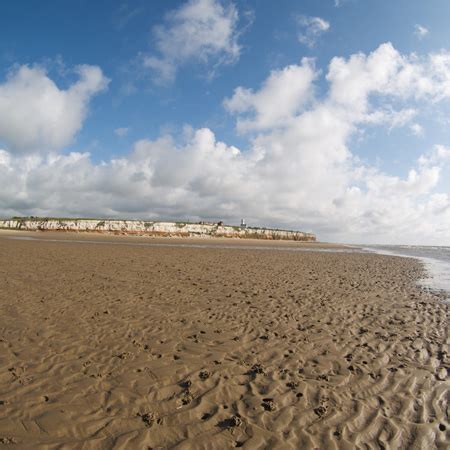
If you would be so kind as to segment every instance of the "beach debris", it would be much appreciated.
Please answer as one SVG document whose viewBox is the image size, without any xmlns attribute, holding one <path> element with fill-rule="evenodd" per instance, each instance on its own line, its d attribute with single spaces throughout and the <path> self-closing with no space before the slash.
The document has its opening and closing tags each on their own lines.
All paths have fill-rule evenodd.
<svg viewBox="0 0 450 450">
<path fill-rule="evenodd" d="M 209 378 L 211 374 L 210 373 L 209 371 L 205 370 L 204 370 L 199 373 L 199 377 L 201 380 L 205 380 Z"/>
</svg>

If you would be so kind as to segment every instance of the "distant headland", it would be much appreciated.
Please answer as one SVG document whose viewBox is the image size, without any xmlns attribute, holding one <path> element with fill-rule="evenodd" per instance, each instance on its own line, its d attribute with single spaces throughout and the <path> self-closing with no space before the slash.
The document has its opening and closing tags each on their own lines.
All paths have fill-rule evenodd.
<svg viewBox="0 0 450 450">
<path fill-rule="evenodd" d="M 225 225 L 221 222 L 181 222 L 159 221 L 131 220 L 96 219 L 74 218 L 64 218 L 15 217 L 5 220 L 0 220 L 0 229 L 32 231 L 50 231 L 85 232 L 126 235 L 132 235 L 158 237 L 200 237 L 278 240 L 306 241 L 313 242 L 317 240 L 315 234 L 299 231 L 258 227 L 248 227 L 243 220 L 240 226 Z"/>
</svg>

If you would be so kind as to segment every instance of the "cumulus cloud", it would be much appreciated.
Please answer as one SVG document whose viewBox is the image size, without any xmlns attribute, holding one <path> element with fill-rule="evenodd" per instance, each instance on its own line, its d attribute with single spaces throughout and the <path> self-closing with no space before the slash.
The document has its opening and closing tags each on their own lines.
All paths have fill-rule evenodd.
<svg viewBox="0 0 450 450">
<path fill-rule="evenodd" d="M 260 90 L 256 92 L 250 89 L 239 87 L 235 90 L 233 96 L 224 100 L 224 106 L 229 112 L 242 114 L 246 118 L 239 118 L 237 126 L 240 131 L 261 130 L 278 126 L 286 126 L 288 121 L 297 113 L 299 113 L 312 98 L 313 94 L 313 88 L 312 84 L 316 76 L 313 59 L 303 58 L 300 65 L 291 65 L 279 70 L 273 71 L 263 84 Z"/>
<path fill-rule="evenodd" d="M 234 63 L 240 56 L 241 47 L 238 43 L 239 33 L 237 29 L 239 16 L 236 7 L 231 3 L 225 6 L 218 0 L 190 0 L 179 8 L 168 13 L 165 18 L 165 23 L 154 28 L 153 32 L 155 40 L 155 44 L 158 54 L 143 55 L 143 65 L 153 71 L 155 81 L 162 83 L 173 82 L 179 67 L 193 61 L 199 62 L 207 66 L 210 74 L 214 73 L 215 69 L 221 65 Z"/>
<path fill-rule="evenodd" d="M 354 137 L 369 125 L 390 128 L 396 119 L 398 126 L 408 126 L 423 103 L 430 102 L 436 105 L 449 97 L 446 53 L 433 54 L 424 58 L 399 54 L 390 44 L 384 44 L 369 54 L 357 54 L 332 60 L 325 76 L 329 88 L 320 97 L 314 88 L 319 75 L 310 59 L 271 73 L 259 89 L 237 88 L 224 105 L 236 118 L 236 124 L 242 133 L 248 133 L 248 148 L 242 150 L 219 141 L 210 129 L 186 129 L 182 143 L 168 136 L 151 141 L 139 140 L 127 156 L 95 164 L 87 153 L 36 155 L 18 155 L 6 150 L 0 152 L 0 178 L 5 186 L 0 192 L 0 215 L 16 214 L 157 218 L 223 219 L 232 223 L 245 216 L 250 224 L 274 225 L 316 231 L 321 239 L 357 242 L 443 243 L 447 241 L 450 227 L 450 199 L 448 193 L 439 192 L 439 185 L 449 172 L 450 148 L 438 145 L 423 153 L 404 174 L 390 174 L 361 161 L 351 148 Z M 290 100 L 284 81 L 289 80 L 294 100 Z"/>
<path fill-rule="evenodd" d="M 426 27 L 422 26 L 423 25 L 416 24 L 414 28 L 414 34 L 420 39 L 421 39 L 428 35 L 429 31 Z"/>
<path fill-rule="evenodd" d="M 28 156 L 15 157 L 5 151 L 0 151 L 0 175 L 5 189 L 0 190 L 0 212 L 6 215 L 26 210 L 31 214 L 44 215 L 59 211 L 65 215 L 81 215 L 112 216 L 123 214 L 138 217 L 175 217 L 189 215 L 207 218 L 216 208 L 218 214 L 225 210 L 234 211 L 233 203 L 242 198 L 240 185 L 249 171 L 246 167 L 247 161 L 241 158 L 239 150 L 216 140 L 214 135 L 208 128 L 191 131 L 184 145 L 177 147 L 171 138 L 165 137 L 153 141 L 143 140 L 136 142 L 131 153 L 125 157 L 97 164 L 92 163 L 89 153 L 72 153 L 68 155 Z"/>
<path fill-rule="evenodd" d="M 347 60 L 340 57 L 333 58 L 330 64 L 328 73 L 326 77 L 330 84 L 330 101 L 341 106 L 352 110 L 354 115 L 361 118 L 367 115 L 370 110 L 370 98 L 376 95 L 386 97 L 392 100 L 423 100 L 436 102 L 450 97 L 450 53 L 444 51 L 421 58 L 414 54 L 410 55 L 401 55 L 389 42 L 379 46 L 375 51 L 368 55 L 362 53 L 354 54 Z"/>
<path fill-rule="evenodd" d="M 41 151 L 46 152 L 59 149 L 69 144 L 80 129 L 87 115 L 89 103 L 93 96 L 106 88 L 108 84 L 108 80 L 103 74 L 99 67 L 85 65 L 75 68 L 80 78 L 66 90 L 60 88 L 48 76 L 42 67 L 30 67 L 25 65 L 13 69 L 8 75 L 5 81 L 0 84 L 0 138 L 7 144 L 10 151 L 21 153 Z"/>
<path fill-rule="evenodd" d="M 298 36 L 299 42 L 309 47 L 314 47 L 316 44 L 318 38 L 325 32 L 329 30 L 330 26 L 329 22 L 319 17 L 314 17 L 302 15 L 297 18 L 297 20 L 300 30 Z"/>
</svg>

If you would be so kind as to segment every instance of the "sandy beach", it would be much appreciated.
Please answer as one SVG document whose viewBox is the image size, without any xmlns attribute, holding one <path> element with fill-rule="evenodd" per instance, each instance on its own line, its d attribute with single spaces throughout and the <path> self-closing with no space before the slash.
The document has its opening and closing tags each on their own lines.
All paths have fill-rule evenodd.
<svg viewBox="0 0 450 450">
<path fill-rule="evenodd" d="M 273 247 L 334 248 L 326 245 L 251 241 L 226 241 L 233 248 L 179 247 L 180 240 L 151 240 L 174 246 L 139 246 L 126 243 L 150 242 L 145 239 L 63 233 L 0 233 L 0 449 L 225 449 L 238 447 L 250 449 L 446 449 L 450 440 L 448 362 L 448 306 L 435 294 L 422 291 L 415 283 L 424 274 L 421 264 L 414 259 L 359 253 L 294 252 Z M 38 237 L 44 240 L 11 240 L 10 236 Z"/>
</svg>

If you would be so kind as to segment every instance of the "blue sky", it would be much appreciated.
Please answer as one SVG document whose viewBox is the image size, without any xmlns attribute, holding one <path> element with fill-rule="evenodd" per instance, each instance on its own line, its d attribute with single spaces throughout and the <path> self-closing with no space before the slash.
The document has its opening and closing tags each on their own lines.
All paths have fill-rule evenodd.
<svg viewBox="0 0 450 450">
<path fill-rule="evenodd" d="M 231 223 L 245 216 L 252 223 L 316 230 L 323 239 L 356 242 L 448 243 L 450 239 L 450 174 L 447 159 L 450 146 L 450 31 L 448 27 L 450 3 L 444 0 L 412 1 L 323 0 L 319 1 L 235 1 L 203 0 L 151 2 L 137 1 L 44 1 L 39 3 L 21 1 L 0 3 L 0 182 L 8 185 L 0 196 L 0 215 L 25 214 L 92 215 L 108 217 L 222 219 Z M 350 104 L 341 91 L 358 92 Z M 317 129 L 315 134 L 307 132 L 305 124 Z"/>
</svg>

